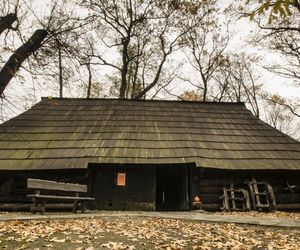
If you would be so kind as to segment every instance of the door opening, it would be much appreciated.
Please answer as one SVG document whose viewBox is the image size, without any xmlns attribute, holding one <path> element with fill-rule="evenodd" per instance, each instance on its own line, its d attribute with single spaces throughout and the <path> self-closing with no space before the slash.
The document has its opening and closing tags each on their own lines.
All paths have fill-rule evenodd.
<svg viewBox="0 0 300 250">
<path fill-rule="evenodd" d="M 189 210 L 189 200 L 188 189 L 187 166 L 169 166 L 167 167 L 158 167 L 156 174 L 156 210 L 161 211 L 178 211 Z"/>
</svg>

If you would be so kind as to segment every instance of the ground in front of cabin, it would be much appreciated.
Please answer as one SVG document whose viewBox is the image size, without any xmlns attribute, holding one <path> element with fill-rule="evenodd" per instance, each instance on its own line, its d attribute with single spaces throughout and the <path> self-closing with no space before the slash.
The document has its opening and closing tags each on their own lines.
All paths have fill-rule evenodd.
<svg viewBox="0 0 300 250">
<path fill-rule="evenodd" d="M 299 249 L 300 243 L 300 230 L 285 228 L 250 226 L 241 226 L 233 224 L 223 223 L 204 223 L 193 221 L 187 221 L 175 219 L 127 217 L 97 217 L 93 218 L 44 220 L 14 221 L 7 221 L 0 222 L 0 249 L 90 249 L 195 249 Z"/>
</svg>

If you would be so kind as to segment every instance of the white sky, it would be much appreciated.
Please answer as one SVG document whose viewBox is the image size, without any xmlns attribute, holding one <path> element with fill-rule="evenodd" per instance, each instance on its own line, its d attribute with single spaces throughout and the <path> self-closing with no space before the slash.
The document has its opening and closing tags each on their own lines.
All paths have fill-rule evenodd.
<svg viewBox="0 0 300 250">
<path fill-rule="evenodd" d="M 23 111 L 23 110 L 28 108 L 35 102 L 39 101 L 41 96 L 58 96 L 58 90 L 52 90 L 47 86 L 39 86 L 31 81 L 31 78 L 27 76 L 23 85 L 15 81 L 11 82 L 5 93 L 11 103 L 5 113 L 5 119 L 12 117 Z M 230 30 L 233 35 L 233 39 L 229 42 L 228 51 L 234 51 L 243 52 L 250 54 L 259 54 L 263 59 L 262 64 L 267 63 L 266 64 L 273 60 L 278 60 L 278 57 L 268 51 L 260 49 L 259 46 L 249 45 L 246 41 L 248 38 L 256 28 L 256 24 L 250 21 L 246 18 L 238 19 L 235 24 L 232 24 Z M 258 66 L 258 72 L 260 73 L 262 82 L 264 85 L 265 89 L 275 94 L 276 93 L 288 98 L 293 97 L 300 98 L 300 89 L 292 86 L 293 81 L 291 79 L 287 79 L 277 76 Z M 43 1 L 33 0 L 33 8 L 35 12 L 44 14 L 49 12 L 49 5 L 47 4 L 50 0 Z M 191 85 L 182 85 L 174 87 L 174 92 L 178 94 L 187 88 L 192 88 Z M 97 69 L 99 74 L 108 74 L 112 71 L 106 67 L 102 67 L 101 69 Z M 71 93 L 70 96 L 76 96 L 76 93 Z M 29 21 L 27 25 L 28 26 L 33 25 Z M 187 67 L 184 71 L 190 71 Z M 179 60 L 183 60 L 182 56 Z M 31 91 L 35 88 L 35 92 Z"/>
</svg>

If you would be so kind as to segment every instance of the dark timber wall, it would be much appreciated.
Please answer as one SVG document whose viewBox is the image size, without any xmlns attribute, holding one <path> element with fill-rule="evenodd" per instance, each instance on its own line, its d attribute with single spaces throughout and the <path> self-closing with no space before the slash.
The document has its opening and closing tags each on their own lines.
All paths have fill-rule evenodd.
<svg viewBox="0 0 300 250">
<path fill-rule="evenodd" d="M 132 164 L 118 165 L 111 165 L 95 164 L 90 166 L 93 178 L 91 190 L 91 194 L 96 200 L 94 209 L 117 210 L 147 210 L 151 211 L 156 210 L 174 210 L 190 210 L 189 196 L 188 166 L 184 164 L 141 165 Z M 117 177 L 118 173 L 126 174 L 126 182 L 125 186 L 117 186 Z"/>
<path fill-rule="evenodd" d="M 240 187 L 248 189 L 244 182 L 246 179 L 251 180 L 252 176 L 258 181 L 264 180 L 272 186 L 274 190 L 278 210 L 289 210 L 300 209 L 300 171 L 282 171 L 278 170 L 262 171 L 245 171 L 223 170 L 200 168 L 195 168 L 191 168 L 191 196 L 199 195 L 203 205 L 203 209 L 208 210 L 220 210 L 222 203 L 221 199 L 219 198 L 223 193 L 223 187 L 229 187 L 231 181 L 233 181 L 235 187 Z M 292 192 L 288 188 L 287 182 L 295 187 Z"/>
<path fill-rule="evenodd" d="M 96 165 L 90 165 L 93 173 L 92 187 L 91 190 L 92 196 L 96 198 L 95 209 L 114 210 L 155 210 L 155 182 L 156 178 L 155 173 L 155 167 L 136 165 L 128 165 L 124 166 L 120 165 Z M 126 179 L 125 186 L 117 186 L 117 173 L 126 173 Z"/>
<path fill-rule="evenodd" d="M 27 178 L 34 178 L 50 180 L 64 182 L 70 182 L 82 184 L 89 184 L 89 172 L 85 169 L 79 170 L 68 169 L 66 170 L 41 170 L 19 171 L 0 171 L 0 203 L 19 203 L 30 202 L 26 197 L 28 191 L 26 188 L 26 182 Z"/>
<path fill-rule="evenodd" d="M 25 197 L 28 192 L 26 188 L 26 178 L 36 178 L 84 184 L 88 184 L 88 194 L 96 198 L 93 208 L 111 210 L 189 210 L 194 197 L 199 196 L 205 210 L 220 210 L 222 203 L 219 197 L 223 194 L 223 187 L 229 187 L 230 181 L 233 181 L 235 187 L 242 187 L 248 189 L 244 182 L 246 180 L 251 180 L 252 176 L 258 181 L 264 180 L 270 184 L 274 190 L 278 210 L 293 210 L 300 209 L 300 171 L 285 171 L 275 170 L 263 171 L 221 170 L 195 167 L 195 165 L 176 164 L 162 165 L 125 165 L 91 164 L 88 169 L 48 170 L 22 171 L 0 171 L 0 209 L 3 204 L 14 203 L 25 203 L 30 201 Z M 117 172 L 126 173 L 126 186 L 116 186 Z M 287 184 L 291 186 L 295 186 L 291 192 Z M 163 195 L 165 200 L 164 204 L 162 203 Z M 178 197 L 177 202 L 174 197 Z"/>
</svg>

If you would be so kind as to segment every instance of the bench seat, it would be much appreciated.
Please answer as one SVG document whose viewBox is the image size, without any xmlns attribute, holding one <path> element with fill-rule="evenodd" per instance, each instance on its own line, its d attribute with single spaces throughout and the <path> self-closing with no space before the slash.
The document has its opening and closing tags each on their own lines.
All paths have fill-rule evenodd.
<svg viewBox="0 0 300 250">
<path fill-rule="evenodd" d="M 80 196 L 79 194 L 83 194 L 87 193 L 87 187 L 86 185 L 70 183 L 57 182 L 53 181 L 37 179 L 33 179 L 29 178 L 27 181 L 27 188 L 35 192 L 32 194 L 27 194 L 28 199 L 29 197 L 33 203 L 30 209 L 32 213 L 38 212 L 45 213 L 46 201 L 49 200 L 73 201 L 73 207 L 72 212 L 76 213 L 78 209 L 78 206 L 80 206 L 83 213 L 86 209 L 86 201 L 94 201 L 95 199 L 91 197 Z"/>
<path fill-rule="evenodd" d="M 71 200 L 86 200 L 93 201 L 96 199 L 89 197 L 82 197 L 66 196 L 61 196 L 51 195 L 35 194 L 28 194 L 27 197 L 31 198 L 35 197 L 33 198 L 39 198 L 43 199 L 41 198 L 48 199 L 54 199 Z"/>
</svg>

